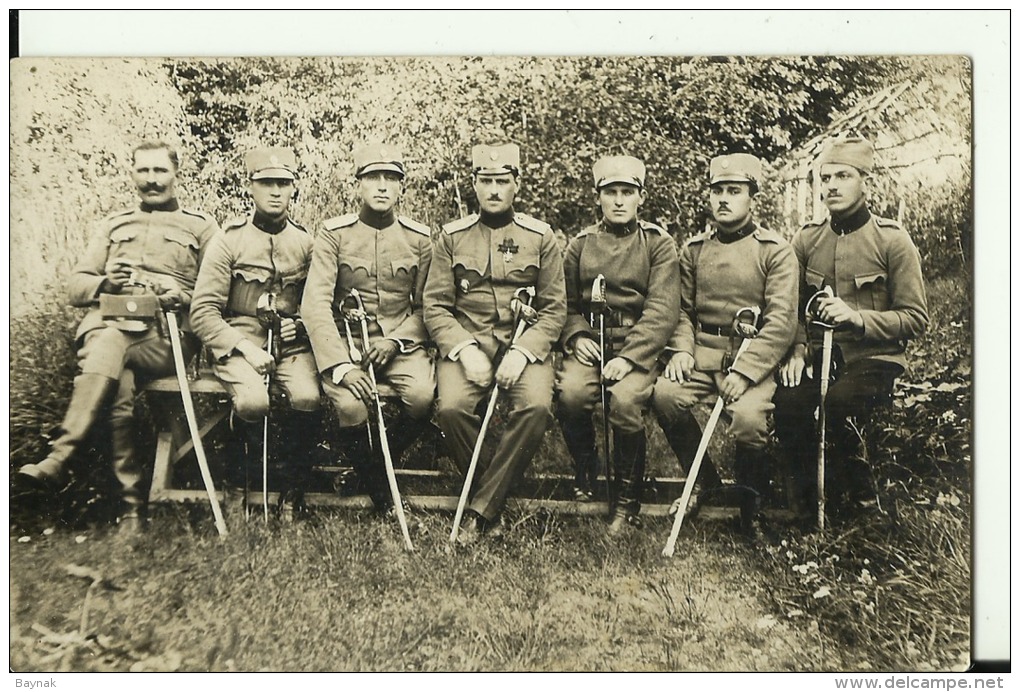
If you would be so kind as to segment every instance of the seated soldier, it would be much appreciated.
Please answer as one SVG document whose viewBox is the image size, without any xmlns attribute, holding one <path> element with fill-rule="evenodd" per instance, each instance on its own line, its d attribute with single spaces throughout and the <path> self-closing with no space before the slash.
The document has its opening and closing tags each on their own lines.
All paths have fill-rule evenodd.
<svg viewBox="0 0 1020 692">
<path fill-rule="evenodd" d="M 613 430 L 617 491 L 609 532 L 618 533 L 629 525 L 637 526 L 645 467 L 646 433 L 644 419 L 660 369 L 658 358 L 680 319 L 679 303 L 674 296 L 680 279 L 675 242 L 663 229 L 637 218 L 638 210 L 646 198 L 644 162 L 631 156 L 606 156 L 593 165 L 594 187 L 603 214 L 600 222 L 581 231 L 569 242 L 564 260 L 568 315 L 561 337 L 565 352 L 557 380 L 559 422 L 575 466 L 575 495 L 582 502 L 591 497 L 596 466 L 595 433 L 592 421 L 593 406 L 600 397 L 600 379 L 607 388 L 609 421 Z M 605 353 L 600 348 L 596 310 L 603 310 Z M 596 278 L 604 277 L 604 300 L 593 301 Z"/>
<path fill-rule="evenodd" d="M 215 374 L 231 396 L 233 408 L 232 423 L 239 438 L 248 442 L 244 461 L 227 469 L 230 474 L 245 474 L 262 442 L 262 426 L 257 423 L 269 414 L 270 396 L 265 377 L 276 394 L 286 398 L 287 410 L 280 412 L 283 467 L 275 469 L 282 477 L 271 480 L 282 484 L 280 495 L 281 518 L 288 519 L 303 508 L 303 492 L 309 479 L 315 447 L 321 436 L 320 393 L 312 354 L 298 312 L 311 255 L 312 237 L 289 218 L 289 206 L 294 196 L 297 164 L 294 152 L 288 149 L 273 148 L 250 151 L 246 157 L 254 214 L 228 222 L 210 245 L 197 279 L 191 314 L 194 331 L 213 352 Z M 244 475 L 231 475 L 229 483 L 242 485 Z"/>
<path fill-rule="evenodd" d="M 347 438 L 347 457 L 355 467 L 361 483 L 377 509 L 388 510 L 393 504 L 385 475 L 377 420 L 369 424 L 371 443 L 363 428 L 376 414 L 373 399 L 378 396 L 366 371 L 371 364 L 378 381 L 390 385 L 399 397 L 398 412 L 387 416 L 386 426 L 393 463 L 398 462 L 405 451 L 429 424 L 435 393 L 434 365 L 424 346 L 427 337 L 422 316 L 422 295 L 432 255 L 431 235 L 428 227 L 394 212 L 404 189 L 404 167 L 401 152 L 393 146 L 372 144 L 354 152 L 356 185 L 361 202 L 359 212 L 327 220 L 315 243 L 302 309 L 325 392 L 332 402 L 339 424 Z M 369 345 L 363 343 L 360 322 L 345 323 L 345 311 L 358 305 L 350 297 L 354 289 L 368 318 Z"/>
<path fill-rule="evenodd" d="M 23 465 L 13 479 L 20 488 L 55 490 L 64 479 L 67 463 L 107 408 L 114 472 L 121 485 L 122 505 L 119 522 L 124 533 L 135 533 L 143 527 L 142 468 L 135 457 L 134 400 L 139 379 L 172 375 L 175 366 L 169 339 L 157 324 L 159 310 L 185 308 L 189 305 L 202 251 L 218 229 L 211 216 L 180 207 L 176 197 L 178 153 L 164 142 L 144 142 L 133 150 L 131 175 L 142 203 L 138 207 L 114 213 L 102 221 L 70 278 L 68 288 L 70 305 L 89 308 L 75 335 L 79 370 L 65 416 L 47 457 L 38 463 Z M 142 316 L 148 293 L 158 293 L 158 306 Z M 183 341 L 190 354 L 198 347 L 192 337 Z"/>
<path fill-rule="evenodd" d="M 919 254 L 908 233 L 897 222 L 870 214 L 867 202 L 868 180 L 875 162 L 872 143 L 860 138 L 835 139 L 821 154 L 819 171 L 823 200 L 831 215 L 824 223 L 805 225 L 791 241 L 801 265 L 801 305 L 806 307 L 808 298 L 827 287 L 832 295 L 820 299 L 816 319 L 833 327 L 833 361 L 840 362 L 825 401 L 828 445 L 826 483 L 835 514 L 875 495 L 868 481 L 871 470 L 861 465 L 855 453 L 860 442 L 851 419 L 861 425 L 878 405 L 890 402 L 894 382 L 905 370 L 907 341 L 922 336 L 929 322 Z M 775 396 L 776 433 L 791 462 L 794 510 L 805 515 L 817 502 L 815 415 L 820 395 L 819 382 L 822 331 L 808 332 L 802 320 L 795 344 L 780 371 L 780 387 Z M 815 361 L 810 373 L 805 368 L 808 356 Z"/>
<path fill-rule="evenodd" d="M 736 439 L 734 474 L 741 492 L 740 509 L 741 531 L 750 538 L 757 538 L 759 511 L 770 480 L 770 462 L 766 447 L 769 437 L 767 417 L 772 408 L 771 398 L 776 386 L 773 374 L 793 339 L 796 328 L 796 295 L 797 261 L 789 244 L 778 234 L 760 227 L 753 219 L 753 204 L 761 174 L 761 162 L 750 154 L 728 154 L 711 159 L 709 199 L 714 228 L 691 238 L 680 253 L 682 319 L 669 349 L 674 353 L 654 388 L 654 406 L 665 428 L 674 421 L 685 419 L 694 405 L 721 397 L 731 421 L 730 431 Z M 733 360 L 742 340 L 733 334 L 736 312 L 745 308 L 760 311 L 757 334 L 740 357 Z M 718 475 L 710 467 L 699 474 L 709 485 L 718 483 Z M 689 470 L 692 459 L 680 457 L 681 466 Z M 688 453 L 698 448 L 696 443 L 685 446 Z"/>
</svg>

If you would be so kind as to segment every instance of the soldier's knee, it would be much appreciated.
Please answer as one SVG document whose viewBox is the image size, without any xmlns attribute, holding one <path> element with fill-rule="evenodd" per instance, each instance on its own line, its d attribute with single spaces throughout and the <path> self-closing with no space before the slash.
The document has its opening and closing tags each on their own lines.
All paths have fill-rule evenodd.
<svg viewBox="0 0 1020 692">
<path fill-rule="evenodd" d="M 755 412 L 738 411 L 733 411 L 730 431 L 736 442 L 747 446 L 756 448 L 763 447 L 768 439 L 768 431 L 766 415 Z"/>
<path fill-rule="evenodd" d="M 297 411 L 308 412 L 315 411 L 319 409 L 321 405 L 321 397 L 317 384 L 313 383 L 300 386 L 290 386 L 288 393 L 288 398 L 290 403 L 290 407 Z"/>
<path fill-rule="evenodd" d="M 589 412 L 593 409 L 593 403 L 583 390 L 578 388 L 562 388 L 558 390 L 557 405 L 557 411 L 559 415 L 568 417 L 580 415 L 584 413 Z"/>
<path fill-rule="evenodd" d="M 685 393 L 681 384 L 664 378 L 659 378 L 654 388 L 651 400 L 653 409 L 658 417 L 667 420 L 673 420 L 679 418 L 694 403 Z"/>
<path fill-rule="evenodd" d="M 417 419 L 422 419 L 430 416 L 435 399 L 434 394 L 434 390 L 428 390 L 424 389 L 409 392 L 405 395 L 404 400 L 405 410 L 410 417 Z"/>
<path fill-rule="evenodd" d="M 270 402 L 268 392 L 262 387 L 242 388 L 236 387 L 233 393 L 233 405 L 236 415 L 246 422 L 255 422 L 265 417 L 269 410 Z"/>
</svg>

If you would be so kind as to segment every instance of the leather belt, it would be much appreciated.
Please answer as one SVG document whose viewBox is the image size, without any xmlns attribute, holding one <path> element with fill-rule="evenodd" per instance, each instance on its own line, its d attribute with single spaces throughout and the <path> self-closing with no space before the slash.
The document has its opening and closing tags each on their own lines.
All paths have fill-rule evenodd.
<svg viewBox="0 0 1020 692">
<path fill-rule="evenodd" d="M 720 326 L 703 324 L 699 323 L 698 332 L 716 336 L 728 336 L 733 332 L 732 325 Z"/>
</svg>

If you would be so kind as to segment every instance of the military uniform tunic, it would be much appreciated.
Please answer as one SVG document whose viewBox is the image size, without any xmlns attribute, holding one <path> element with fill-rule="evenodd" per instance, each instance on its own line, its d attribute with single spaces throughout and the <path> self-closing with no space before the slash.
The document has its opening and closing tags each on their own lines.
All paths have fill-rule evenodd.
<svg viewBox="0 0 1020 692">
<path fill-rule="evenodd" d="M 801 265 L 800 305 L 826 285 L 851 308 L 860 312 L 864 329 L 842 328 L 833 331 L 833 359 L 839 364 L 836 381 L 830 385 L 825 403 L 832 450 L 830 470 L 843 476 L 832 488 L 839 492 L 856 474 L 845 467 L 857 445 L 856 432 L 844 423 L 851 415 L 863 420 L 878 406 L 889 401 L 895 379 L 904 371 L 907 340 L 922 336 L 929 321 L 919 254 L 907 232 L 894 220 L 872 216 L 865 205 L 848 219 L 805 225 L 791 241 Z M 815 449 L 815 412 L 820 394 L 816 376 L 808 370 L 797 387 L 779 387 L 775 397 L 776 434 L 799 461 L 802 485 L 810 484 L 810 465 Z M 807 333 L 802 311 L 796 343 L 811 345 L 808 362 L 820 363 L 821 332 Z"/>
<path fill-rule="evenodd" d="M 760 331 L 731 369 L 753 383 L 742 396 L 723 410 L 731 417 L 731 431 L 738 442 L 750 448 L 763 448 L 767 441 L 767 415 L 772 409 L 771 399 L 776 386 L 772 375 L 792 342 L 796 332 L 797 261 L 791 246 L 777 234 L 749 222 L 731 242 L 724 242 L 717 229 L 692 237 L 685 245 L 680 255 L 682 317 L 668 351 L 692 353 L 696 366 L 688 382 L 674 382 L 661 376 L 655 385 L 654 405 L 661 420 L 679 418 L 682 412 L 702 400 L 715 397 L 727 371 L 723 370 L 724 355 L 730 348 L 731 324 L 738 309 L 757 306 L 761 311 Z M 734 344 L 734 353 L 739 345 L 739 338 Z"/>
<path fill-rule="evenodd" d="M 269 409 L 269 396 L 262 377 L 235 348 L 245 339 L 265 349 L 269 332 L 257 319 L 258 298 L 269 291 L 276 294 L 276 307 L 282 317 L 299 318 L 299 307 L 311 257 L 312 239 L 304 229 L 288 220 L 270 232 L 256 225 L 254 217 L 241 217 L 227 224 L 211 243 L 199 273 L 192 305 L 191 318 L 194 331 L 211 350 L 215 358 L 214 371 L 232 396 L 235 410 L 242 419 L 252 421 L 265 416 Z M 292 408 L 301 411 L 313 411 L 319 407 L 320 396 L 313 358 L 306 337 L 301 337 L 283 346 L 271 383 L 282 388 Z"/>
<path fill-rule="evenodd" d="M 551 419 L 551 411 L 554 374 L 550 352 L 563 327 L 566 311 L 562 256 L 553 231 L 547 224 L 519 213 L 485 221 L 475 214 L 446 225 L 437 240 L 424 295 L 424 322 L 443 359 L 437 365 L 438 395 L 438 421 L 455 460 L 465 473 L 481 423 L 474 407 L 489 391 L 468 381 L 457 359 L 465 346 L 476 343 L 497 368 L 502 353 L 509 345 L 515 324 L 510 304 L 516 290 L 530 286 L 537 289 L 533 304 L 538 313 L 537 322 L 528 327 L 515 345 L 529 360 L 516 384 L 508 390 L 513 410 L 490 463 L 476 476 L 469 508 L 491 521 L 502 511 L 510 486 L 530 462 Z"/>
<path fill-rule="evenodd" d="M 141 331 L 124 331 L 104 322 L 99 306 L 100 291 L 108 269 L 122 262 L 133 264 L 138 282 L 179 291 L 183 307 L 189 306 L 203 250 L 218 230 L 216 222 L 205 213 L 179 208 L 174 200 L 166 210 L 150 210 L 143 206 L 114 213 L 100 223 L 68 282 L 68 297 L 70 305 L 90 309 L 75 333 L 80 371 L 119 380 L 119 387 L 113 407 L 112 416 L 128 417 L 132 415 L 136 387 L 135 372 L 152 377 L 169 375 L 174 372 L 173 356 L 168 337 L 161 336 L 155 324 Z M 184 346 L 193 352 L 194 344 L 185 338 Z M 188 329 L 186 311 L 181 327 Z"/>
<path fill-rule="evenodd" d="M 607 333 L 605 361 L 621 356 L 635 365 L 634 371 L 608 387 L 613 403 L 609 413 L 612 425 L 627 433 L 644 430 L 643 416 L 660 370 L 659 357 L 677 326 L 680 316 L 680 306 L 675 293 L 679 280 L 679 269 L 675 243 L 664 230 L 650 223 L 639 221 L 633 227 L 615 231 L 603 222 L 582 230 L 568 245 L 564 261 L 568 314 L 562 337 L 565 350 L 569 351 L 575 339 L 582 336 L 599 341 L 598 324 L 589 324 L 592 284 L 599 274 L 605 275 L 607 304 L 611 311 L 604 319 Z M 571 418 L 591 411 L 599 395 L 599 367 L 586 365 L 568 354 L 564 357 L 557 383 L 560 414 Z"/>
<path fill-rule="evenodd" d="M 378 380 L 391 384 L 411 417 L 420 419 L 429 417 L 435 394 L 434 368 L 425 347 L 427 336 L 422 315 L 422 298 L 432 256 L 431 234 L 428 227 L 405 217 L 389 218 L 381 229 L 367 223 L 355 213 L 327 220 L 316 240 L 302 304 L 302 311 L 318 368 L 323 376 L 323 388 L 336 408 L 342 428 L 364 424 L 368 416 L 366 404 L 360 401 L 347 388 L 334 383 L 333 372 L 339 365 L 341 378 L 346 370 L 360 367 L 352 362 L 341 308 L 353 288 L 357 290 L 371 319 L 368 323 L 370 345 L 384 338 L 398 343 L 399 352 L 383 370 L 376 372 Z M 351 338 L 362 355 L 366 352 L 359 323 L 349 325 Z"/>
</svg>

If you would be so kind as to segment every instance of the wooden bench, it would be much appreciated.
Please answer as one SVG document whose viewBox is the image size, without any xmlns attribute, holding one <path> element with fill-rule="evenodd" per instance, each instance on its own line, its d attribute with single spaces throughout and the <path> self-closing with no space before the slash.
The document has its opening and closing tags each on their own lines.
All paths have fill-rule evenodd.
<svg viewBox="0 0 1020 692">
<path fill-rule="evenodd" d="M 209 502 L 204 487 L 174 488 L 174 467 L 193 452 L 193 445 L 183 414 L 177 377 L 166 377 L 151 381 L 142 388 L 144 392 L 165 396 L 157 439 L 149 502 Z M 527 474 L 508 503 L 508 508 L 521 512 L 545 511 L 560 514 L 583 515 L 607 515 L 609 507 L 604 497 L 604 481 L 599 480 L 598 501 L 583 503 L 569 499 L 572 476 L 564 474 Z M 456 509 L 462 478 L 454 474 L 432 469 L 397 468 L 396 471 L 403 499 L 414 509 L 452 512 Z M 196 404 L 204 397 L 203 408 L 208 408 L 209 397 L 217 398 L 211 413 L 199 418 L 199 430 L 204 443 L 218 426 L 222 426 L 230 414 L 230 402 L 226 391 L 208 367 L 195 371 L 189 383 Z M 681 495 L 684 477 L 661 477 L 655 479 L 654 489 L 646 490 L 642 513 L 649 516 L 665 516 L 673 500 Z M 311 506 L 341 508 L 367 509 L 373 506 L 367 495 L 343 495 L 336 492 L 306 492 L 306 503 Z M 735 516 L 734 502 L 723 506 L 702 508 L 702 518 L 717 519 Z M 316 467 L 317 472 L 334 475 L 351 471 L 350 466 L 338 464 Z M 261 491 L 253 491 L 248 494 L 248 503 L 260 507 L 263 497 Z M 278 492 L 270 491 L 267 500 L 274 505 L 278 500 Z M 379 390 L 386 396 L 394 394 L 382 385 Z M 430 486 L 439 492 L 421 493 L 422 489 Z M 217 493 L 222 502 L 227 500 L 220 486 Z M 217 485 L 223 481 L 214 474 Z M 210 445 L 206 444 L 206 452 L 210 455 Z"/>
</svg>

